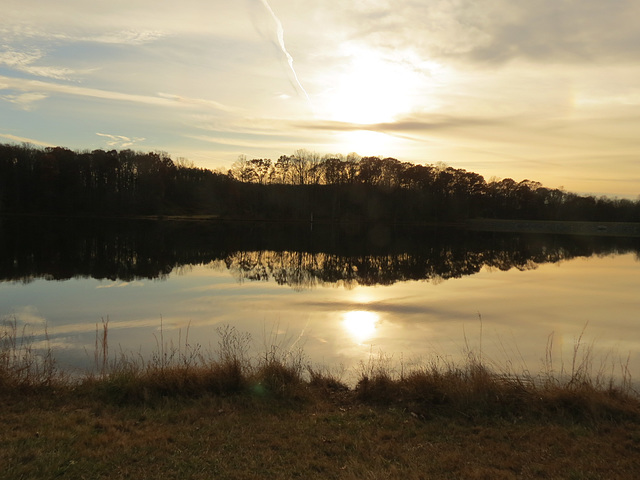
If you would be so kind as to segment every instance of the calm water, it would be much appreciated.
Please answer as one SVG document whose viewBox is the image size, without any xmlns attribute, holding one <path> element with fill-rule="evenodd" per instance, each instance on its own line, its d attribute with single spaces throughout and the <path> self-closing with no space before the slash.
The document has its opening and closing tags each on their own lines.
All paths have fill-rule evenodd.
<svg viewBox="0 0 640 480">
<path fill-rule="evenodd" d="M 0 225 L 0 317 L 28 325 L 38 341 L 45 323 L 59 364 L 67 368 L 92 368 L 97 325 L 108 318 L 110 349 L 150 355 L 162 341 L 216 348 L 218 326 L 229 325 L 252 334 L 257 352 L 265 341 L 303 347 L 310 362 L 348 369 L 382 352 L 396 362 L 408 363 L 440 357 L 454 360 L 462 358 L 466 344 L 502 367 L 540 372 L 547 342 L 553 336 L 554 369 L 570 365 L 574 345 L 580 334 L 585 347 L 593 343 L 596 370 L 602 362 L 609 372 L 616 359 L 629 356 L 632 374 L 640 375 L 640 238 L 627 238 L 552 236 L 473 232 L 457 229 L 363 227 L 255 226 L 143 221 L 127 222 L 33 221 L 3 219 Z"/>
</svg>

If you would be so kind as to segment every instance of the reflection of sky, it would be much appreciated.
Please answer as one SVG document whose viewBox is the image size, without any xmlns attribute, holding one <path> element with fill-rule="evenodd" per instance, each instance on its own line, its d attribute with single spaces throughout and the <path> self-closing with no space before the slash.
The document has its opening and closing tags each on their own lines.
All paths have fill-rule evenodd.
<svg viewBox="0 0 640 480">
<path fill-rule="evenodd" d="M 343 314 L 343 318 L 342 325 L 345 331 L 356 343 L 361 344 L 374 336 L 379 319 L 379 315 L 376 313 L 368 311 L 356 310 L 351 310 Z"/>
<path fill-rule="evenodd" d="M 388 286 L 343 288 L 327 286 L 300 291 L 271 282 L 239 282 L 226 271 L 206 266 L 197 266 L 161 281 L 144 280 L 127 283 L 81 279 L 58 282 L 36 280 L 29 284 L 0 283 L 0 316 L 16 318 L 19 322 L 37 326 L 46 321 L 52 343 L 58 351 L 57 358 L 76 363 L 93 359 L 96 325 L 109 318 L 109 340 L 112 353 L 121 350 L 145 354 L 156 348 L 161 337 L 166 342 L 199 344 L 208 349 L 217 345 L 216 327 L 227 323 L 251 334 L 257 350 L 273 334 L 302 346 L 312 363 L 355 365 L 373 352 L 382 352 L 404 361 L 436 355 L 451 359 L 460 358 L 465 344 L 477 350 L 482 348 L 483 356 L 502 365 L 509 361 L 535 372 L 540 370 L 549 334 L 554 334 L 555 368 L 569 364 L 574 342 L 587 324 L 583 340 L 587 345 L 593 341 L 595 350 L 607 353 L 615 349 L 625 358 L 630 352 L 632 372 L 640 370 L 640 335 L 636 329 L 640 316 L 640 264 L 632 255 L 566 261 L 560 264 L 546 264 L 529 271 L 482 271 L 478 274 L 437 284 L 426 282 L 406 282 Z"/>
</svg>

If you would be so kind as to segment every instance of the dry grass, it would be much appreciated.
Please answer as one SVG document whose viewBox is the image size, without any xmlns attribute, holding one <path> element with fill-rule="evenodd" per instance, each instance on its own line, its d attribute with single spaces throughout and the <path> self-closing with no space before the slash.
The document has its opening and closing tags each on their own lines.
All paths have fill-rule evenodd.
<svg viewBox="0 0 640 480">
<path fill-rule="evenodd" d="M 381 479 L 386 478 L 582 478 L 587 479 L 634 478 L 640 468 L 640 401 L 627 373 L 618 381 L 593 372 L 591 349 L 582 347 L 582 337 L 577 338 L 574 359 L 556 370 L 548 361 L 540 374 L 497 372 L 481 353 L 468 350 L 465 363 L 458 365 L 440 358 L 409 368 L 394 369 L 390 358 L 380 355 L 361 365 L 356 389 L 349 389 L 341 380 L 341 373 L 310 365 L 295 342 L 278 342 L 274 335 L 266 335 L 261 354 L 251 355 L 251 337 L 230 327 L 220 328 L 218 346 L 212 353 L 189 341 L 188 331 L 178 345 L 166 344 L 160 333 L 157 351 L 149 360 L 108 351 L 108 318 L 97 328 L 94 372 L 75 380 L 58 374 L 50 350 L 43 354 L 33 349 L 30 337 L 23 338 L 14 320 L 4 325 L 0 355 L 1 402 L 0 428 L 0 478 L 297 478 Z"/>
<path fill-rule="evenodd" d="M 359 378 L 355 392 L 357 398 L 364 402 L 385 405 L 401 406 L 423 418 L 460 416 L 465 418 L 494 417 L 516 421 L 525 417 L 551 421 L 565 421 L 595 423 L 602 421 L 640 420 L 640 397 L 634 388 L 628 365 L 629 360 L 608 358 L 596 364 L 593 353 L 593 345 L 585 345 L 583 341 L 584 329 L 575 340 L 570 363 L 561 362 L 558 372 L 553 367 L 553 335 L 549 336 L 542 371 L 534 375 L 525 368 L 515 369 L 510 359 L 500 366 L 483 355 L 481 335 L 478 350 L 472 350 L 465 336 L 465 362 L 458 364 L 439 356 L 408 369 L 401 365 L 400 374 L 392 365 L 391 359 L 382 354 L 371 356 L 369 362 L 361 365 Z"/>
<path fill-rule="evenodd" d="M 121 352 L 117 357 L 111 358 L 107 355 L 108 321 L 103 321 L 102 328 L 97 328 L 96 364 L 93 372 L 82 379 L 76 388 L 86 391 L 99 391 L 103 397 L 119 404 L 158 402 L 168 397 L 196 397 L 206 395 L 234 395 L 243 394 L 293 399 L 303 398 L 306 385 L 303 379 L 305 368 L 304 353 L 300 350 L 291 350 L 275 342 L 265 342 L 264 352 L 257 356 L 250 356 L 251 339 L 250 334 L 239 332 L 234 328 L 226 326 L 218 329 L 219 339 L 216 351 L 205 351 L 200 344 L 190 344 L 188 328 L 184 340 L 179 340 L 177 345 L 165 342 L 161 327 L 156 349 L 149 359 L 129 355 Z"/>
<path fill-rule="evenodd" d="M 34 349 L 35 335 L 28 328 L 28 324 L 19 328 L 17 318 L 4 319 L 0 328 L 0 389 L 21 389 L 51 386 L 63 382 L 64 378 L 63 373 L 57 370 L 54 357 L 50 347 L 46 327 L 44 333 L 44 349 Z"/>
<path fill-rule="evenodd" d="M 509 362 L 502 370 L 483 356 L 482 350 L 472 350 L 465 336 L 466 359 L 461 365 L 437 356 L 426 362 L 408 367 L 393 368 L 391 357 L 371 354 L 369 361 L 360 365 L 355 389 L 349 389 L 341 379 L 342 373 L 331 373 L 327 368 L 309 365 L 302 348 L 289 338 L 282 339 L 273 332 L 265 333 L 262 352 L 252 356 L 252 337 L 229 326 L 218 328 L 219 340 L 215 351 L 205 351 L 201 345 L 190 343 L 188 328 L 183 339 L 181 334 L 177 345 L 165 341 L 161 327 L 155 352 L 147 359 L 120 351 L 112 355 L 108 350 L 108 318 L 97 325 L 93 372 L 72 380 L 56 368 L 55 360 L 45 334 L 44 348 L 34 349 L 34 336 L 24 328 L 20 330 L 15 319 L 4 322 L 0 335 L 0 386 L 6 391 L 17 390 L 68 389 L 119 404 L 147 404 L 171 398 L 191 398 L 210 395 L 245 395 L 296 401 L 310 399 L 318 392 L 341 392 L 358 402 L 401 407 L 427 418 L 439 415 L 468 417 L 481 416 L 515 418 L 534 415 L 543 418 L 570 418 L 579 422 L 636 418 L 640 399 L 632 384 L 627 362 L 618 362 L 619 375 L 613 376 L 613 368 L 594 368 L 592 345 L 584 345 L 582 332 L 575 342 L 571 360 L 556 371 L 553 362 L 553 336 L 549 337 L 542 371 L 535 376 L 526 370 L 516 371 Z"/>
</svg>

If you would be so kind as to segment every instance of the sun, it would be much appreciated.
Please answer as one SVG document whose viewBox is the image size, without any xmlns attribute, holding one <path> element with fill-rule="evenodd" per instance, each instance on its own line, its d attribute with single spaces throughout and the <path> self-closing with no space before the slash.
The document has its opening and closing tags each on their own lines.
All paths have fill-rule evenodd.
<svg viewBox="0 0 640 480">
<path fill-rule="evenodd" d="M 350 311 L 343 314 L 343 326 L 348 333 L 357 343 L 361 343 L 373 336 L 376 330 L 379 321 L 379 317 L 376 313 L 368 311 Z"/>
<path fill-rule="evenodd" d="M 327 87 L 321 98 L 321 108 L 325 117 L 335 121 L 363 124 L 390 122 L 397 116 L 412 110 L 412 97 L 418 85 L 418 73 L 405 63 L 387 58 L 376 50 L 363 47 L 345 47 L 346 52 L 344 57 L 347 61 L 329 76 L 325 80 Z"/>
</svg>

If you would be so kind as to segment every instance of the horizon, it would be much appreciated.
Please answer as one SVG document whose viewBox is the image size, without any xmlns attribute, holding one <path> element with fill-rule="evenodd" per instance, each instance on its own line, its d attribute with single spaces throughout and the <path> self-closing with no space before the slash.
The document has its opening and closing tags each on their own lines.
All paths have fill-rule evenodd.
<svg viewBox="0 0 640 480">
<path fill-rule="evenodd" d="M 73 0 L 61 5 L 36 3 L 32 0 L 7 0 L 4 23 L 0 28 L 0 142 L 25 142 L 37 146 L 59 146 L 75 150 L 107 149 L 168 152 L 172 159 L 186 158 L 202 169 L 228 169 L 239 156 L 276 159 L 302 148 L 324 155 L 355 152 L 362 156 L 383 156 L 418 164 L 442 163 L 492 178 L 528 179 L 579 194 L 636 199 L 640 193 L 638 145 L 640 90 L 635 81 L 640 69 L 640 34 L 635 25 L 640 5 L 622 1 L 615 10 L 595 0 L 559 4 L 550 0 L 521 5 L 503 0 L 431 2 L 426 7 L 407 1 L 372 0 L 355 6 L 333 1 L 305 5 L 285 0 L 247 0 L 232 3 L 189 0 L 178 5 L 158 5 L 150 2 L 94 4 Z"/>
</svg>

